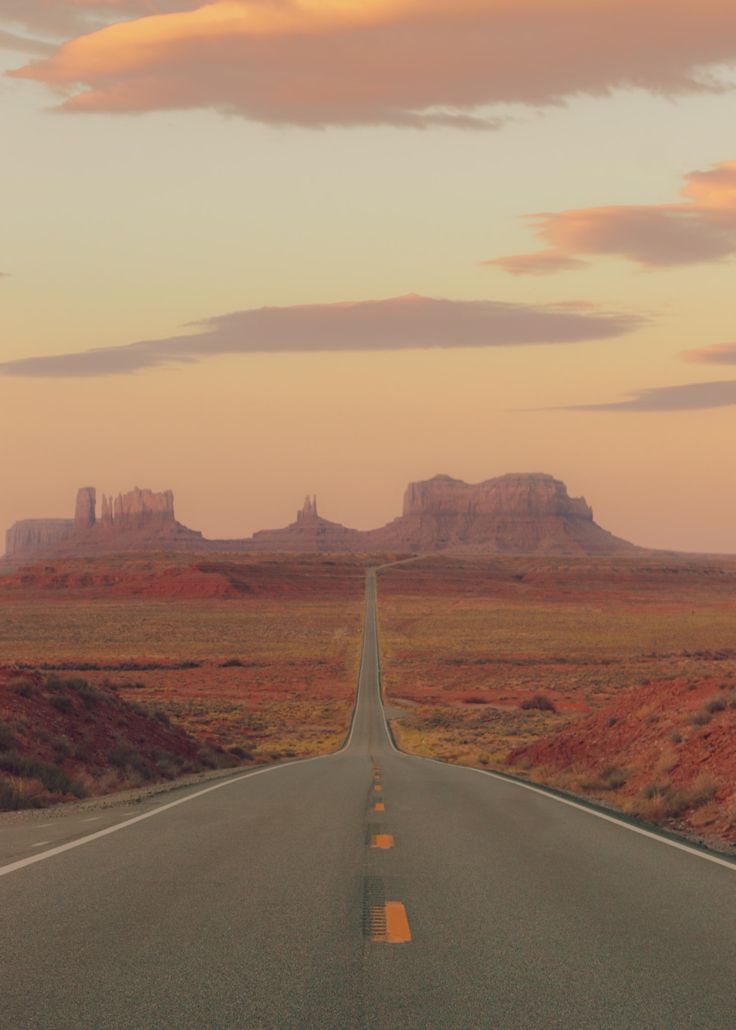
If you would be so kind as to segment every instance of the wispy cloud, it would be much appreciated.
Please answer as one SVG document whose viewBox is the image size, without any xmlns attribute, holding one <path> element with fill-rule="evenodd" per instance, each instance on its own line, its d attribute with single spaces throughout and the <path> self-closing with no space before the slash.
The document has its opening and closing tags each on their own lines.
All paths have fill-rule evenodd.
<svg viewBox="0 0 736 1030">
<path fill-rule="evenodd" d="M 37 54 L 42 55 L 51 53 L 55 50 L 55 46 L 51 43 L 38 39 L 12 32 L 0 29 L 0 50 L 15 51 L 30 54 Z"/>
<path fill-rule="evenodd" d="M 715 381 L 645 389 L 634 393 L 630 398 L 616 402 L 573 405 L 557 410 L 576 411 L 653 412 L 670 412 L 721 408 L 736 405 L 736 381 Z"/>
<path fill-rule="evenodd" d="M 201 6 L 202 0 L 0 0 L 0 25 L 20 27 L 26 31 L 54 38 L 66 38 L 102 28 L 111 22 L 132 17 L 188 10 Z"/>
<path fill-rule="evenodd" d="M 588 262 L 570 256 L 558 250 L 549 250 L 492 259 L 481 263 L 487 266 L 496 266 L 515 276 L 530 275 L 545 275 L 554 274 L 565 271 L 578 270 L 589 267 Z"/>
<path fill-rule="evenodd" d="M 617 338 L 648 323 L 636 314 L 594 311 L 566 306 L 538 306 L 481 301 L 456 301 L 412 295 L 384 300 L 251 309 L 212 318 L 196 325 L 200 332 L 75 353 L 25 358 L 0 364 L 0 375 L 34 377 L 75 377 L 117 375 L 144 369 L 187 363 L 222 354 L 384 351 L 429 348 L 499 347 L 571 343 Z"/>
<path fill-rule="evenodd" d="M 66 43 L 52 58 L 27 66 L 16 74 L 45 82 L 67 94 L 62 107 L 74 111 L 136 112 L 178 108 L 212 108 L 265 122 L 309 126 L 369 124 L 428 125 L 438 121 L 470 128 L 498 124 L 477 109 L 497 103 L 551 104 L 579 94 L 605 95 L 617 87 L 634 87 L 672 95 L 723 89 L 706 69 L 736 60 L 736 7 L 731 0 L 699 0 L 698 4 L 667 0 L 430 0 L 374 0 L 370 3 L 321 0 L 212 0 L 199 5 L 133 2 L 83 4 L 92 11 L 173 11 L 123 21 Z M 51 2 L 51 10 L 75 7 Z M 4 0 L 16 8 L 27 0 Z"/>
<path fill-rule="evenodd" d="M 736 364 L 736 343 L 723 343 L 702 348 L 689 350 L 683 353 L 682 357 L 688 362 L 708 364 Z"/>
<path fill-rule="evenodd" d="M 697 171 L 686 176 L 679 203 L 656 205 L 593 207 L 527 216 L 537 237 L 551 249 L 538 255 L 539 259 L 548 262 L 548 270 L 555 270 L 554 259 L 558 259 L 562 270 L 567 260 L 576 260 L 578 255 L 606 255 L 622 258 L 651 269 L 720 261 L 736 254 L 736 161 L 728 161 L 705 171 Z M 492 263 L 519 275 L 528 261 L 534 269 L 534 254 L 496 258 Z"/>
</svg>

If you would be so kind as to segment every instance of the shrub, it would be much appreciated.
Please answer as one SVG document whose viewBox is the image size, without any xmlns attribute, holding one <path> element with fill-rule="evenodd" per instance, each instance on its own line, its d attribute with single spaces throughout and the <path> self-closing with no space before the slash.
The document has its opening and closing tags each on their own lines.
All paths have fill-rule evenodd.
<svg viewBox="0 0 736 1030">
<path fill-rule="evenodd" d="M 113 766 L 123 771 L 132 771 L 138 773 L 146 780 L 151 779 L 152 774 L 151 770 L 142 753 L 129 745 L 120 744 L 109 753 L 108 760 Z"/>
<path fill-rule="evenodd" d="M 704 708 L 696 712 L 692 713 L 689 717 L 690 724 L 697 726 L 702 726 L 708 724 L 712 718 L 712 714 Z"/>
<path fill-rule="evenodd" d="M 0 769 L 12 775 L 39 780 L 47 790 L 53 793 L 68 794 L 74 794 L 79 797 L 84 795 L 80 791 L 80 787 L 59 767 L 48 762 L 22 755 L 16 751 L 5 751 L 0 754 Z"/>
<path fill-rule="evenodd" d="M 74 710 L 74 706 L 70 698 L 63 695 L 55 696 L 50 699 L 50 703 L 60 712 L 66 715 L 71 714 Z"/>
<path fill-rule="evenodd" d="M 555 705 L 546 695 L 538 694 L 522 701 L 519 707 L 524 710 L 535 710 L 553 712 L 558 712 Z"/>
<path fill-rule="evenodd" d="M 221 668 L 243 667 L 244 663 L 240 659 L 236 658 L 231 658 L 221 663 Z"/>
<path fill-rule="evenodd" d="M 0 722 L 0 750 L 6 750 L 12 747 L 15 742 L 15 736 L 12 727 L 8 724 L 4 722 Z"/>
<path fill-rule="evenodd" d="M 726 706 L 726 700 L 719 696 L 714 696 L 704 703 L 704 709 L 712 714 L 725 710 Z"/>
<path fill-rule="evenodd" d="M 601 777 L 610 790 L 616 790 L 625 785 L 629 777 L 629 771 L 619 767 L 611 766 L 603 770 Z"/>
<path fill-rule="evenodd" d="M 34 683 L 28 680 L 22 679 L 18 679 L 16 680 L 11 680 L 8 685 L 17 695 L 27 698 L 32 698 L 38 693 L 38 689 Z"/>
<path fill-rule="evenodd" d="M 629 770 L 614 766 L 609 766 L 598 775 L 592 779 L 582 782 L 581 786 L 584 790 L 599 791 L 614 791 L 620 789 L 627 781 L 629 777 Z"/>
<path fill-rule="evenodd" d="M 718 788 L 716 783 L 706 774 L 701 774 L 692 784 L 675 787 L 670 783 L 652 783 L 647 786 L 639 799 L 635 800 L 631 810 L 636 814 L 653 822 L 660 822 L 680 816 L 685 812 L 700 807 L 713 799 Z"/>
<path fill-rule="evenodd" d="M 245 749 L 239 746 L 232 746 L 228 749 L 229 753 L 242 760 L 249 760 L 253 757 L 251 753 Z"/>
</svg>

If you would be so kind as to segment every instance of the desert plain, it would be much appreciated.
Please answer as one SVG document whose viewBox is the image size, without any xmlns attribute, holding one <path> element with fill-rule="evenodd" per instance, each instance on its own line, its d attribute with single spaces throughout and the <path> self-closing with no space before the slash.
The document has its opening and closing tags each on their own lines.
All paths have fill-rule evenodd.
<svg viewBox="0 0 736 1030">
<path fill-rule="evenodd" d="M 519 776 L 726 849 L 736 846 L 736 558 L 641 553 L 609 556 L 437 555 L 389 565 L 378 574 L 378 606 L 384 694 L 396 717 L 391 725 L 399 747 L 416 754 Z M 365 569 L 388 559 L 366 556 L 212 556 L 147 554 L 53 560 L 7 570 L 0 578 L 0 770 L 3 808 L 33 807 L 173 779 L 191 770 L 236 767 L 329 753 L 339 748 L 348 730 L 358 673 Z"/>
</svg>

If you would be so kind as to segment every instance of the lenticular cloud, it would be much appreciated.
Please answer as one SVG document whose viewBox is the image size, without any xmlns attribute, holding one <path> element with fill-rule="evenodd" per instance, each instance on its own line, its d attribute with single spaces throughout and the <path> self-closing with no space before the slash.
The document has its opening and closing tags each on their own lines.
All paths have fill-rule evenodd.
<svg viewBox="0 0 736 1030">
<path fill-rule="evenodd" d="M 568 343 L 616 338 L 645 324 L 645 320 L 632 314 L 597 312 L 573 306 L 537 306 L 479 301 L 453 301 L 412 295 L 384 300 L 252 309 L 215 317 L 198 325 L 199 332 L 81 352 L 20 359 L 0 364 L 0 375 L 32 377 L 85 377 L 124 374 L 144 369 L 188 363 L 223 354 L 346 352 L 367 352 L 430 348 L 497 347 Z"/>
<path fill-rule="evenodd" d="M 375 124 L 415 125 L 454 124 L 465 129 L 499 124 L 481 110 L 497 103 L 550 104 L 578 94 L 604 95 L 616 87 L 634 87 L 673 95 L 718 88 L 707 69 L 736 60 L 736 7 L 731 0 L 702 0 L 697 4 L 666 0 L 378 0 L 350 3 L 337 0 L 218 0 L 193 8 L 183 0 L 173 12 L 168 3 L 148 5 L 156 14 L 120 22 L 66 42 L 52 57 L 28 65 L 14 74 L 46 83 L 66 93 L 62 106 L 71 111 L 139 112 L 175 108 L 212 108 L 264 122 L 307 126 Z M 92 9 L 114 10 L 116 5 L 89 3 Z M 143 6 L 130 1 L 118 6 L 129 11 Z"/>
</svg>

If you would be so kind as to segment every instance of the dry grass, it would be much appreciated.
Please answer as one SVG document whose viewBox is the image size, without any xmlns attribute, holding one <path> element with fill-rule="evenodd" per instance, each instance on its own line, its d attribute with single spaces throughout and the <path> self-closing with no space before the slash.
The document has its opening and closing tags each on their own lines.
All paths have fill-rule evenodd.
<svg viewBox="0 0 736 1030">
<path fill-rule="evenodd" d="M 209 596 L 194 600 L 86 596 L 86 590 L 78 587 L 48 590 L 0 592 L 0 664 L 25 664 L 35 667 L 79 669 L 92 684 L 114 683 L 122 696 L 150 710 L 157 709 L 197 737 L 255 761 L 269 761 L 285 756 L 327 753 L 337 747 L 347 731 L 357 679 L 362 618 L 363 570 L 356 562 L 273 560 L 242 565 L 258 589 L 227 600 Z M 107 573 L 104 561 L 85 565 L 98 578 Z M 160 568 L 148 558 L 150 581 L 160 581 Z M 146 576 L 136 567 L 136 589 Z"/>
<path fill-rule="evenodd" d="M 736 561 L 663 557 L 630 559 L 434 558 L 382 572 L 379 581 L 379 612 L 385 687 L 390 700 L 410 713 L 394 726 L 402 745 L 409 751 L 474 766 L 510 768 L 533 779 L 600 799 L 648 819 L 721 833 L 729 789 L 736 792 L 736 746 L 715 746 L 730 725 L 736 682 Z M 645 787 L 653 782 L 658 790 L 647 796 Z M 697 767 L 713 762 L 701 778 Z"/>
</svg>

